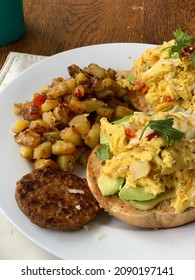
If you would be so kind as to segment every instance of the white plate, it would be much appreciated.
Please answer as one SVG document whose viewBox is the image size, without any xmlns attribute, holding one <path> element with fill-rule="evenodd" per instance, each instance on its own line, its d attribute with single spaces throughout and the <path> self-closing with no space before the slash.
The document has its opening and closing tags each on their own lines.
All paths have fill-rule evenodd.
<svg viewBox="0 0 195 280">
<path fill-rule="evenodd" d="M 19 148 L 13 139 L 13 134 L 11 130 L 16 118 L 12 112 L 13 104 L 29 100 L 34 92 L 38 91 L 45 85 L 51 83 L 52 78 L 60 76 L 68 79 L 67 67 L 72 64 L 76 64 L 83 67 L 93 62 L 98 64 L 103 67 L 108 68 L 110 67 L 117 70 L 123 70 L 130 69 L 134 59 L 138 58 L 143 50 L 153 45 L 126 43 L 118 43 L 114 44 L 105 44 L 86 47 L 76 49 L 57 54 L 40 62 L 26 70 L 10 83 L 5 89 L 0 92 L 0 176 L 1 180 L 0 191 L 0 207 L 11 222 L 26 236 L 41 247 L 60 258 L 65 259 L 170 259 L 195 259 L 195 252 L 192 245 L 195 243 L 194 223 L 177 228 L 164 230 L 147 230 L 131 227 L 120 221 L 105 214 L 101 215 L 91 223 L 88 230 L 83 229 L 75 232 L 61 232 L 42 229 L 31 223 L 28 219 L 19 209 L 15 201 L 15 182 L 25 174 L 30 171 L 30 165 L 23 159 L 19 155 Z"/>
</svg>

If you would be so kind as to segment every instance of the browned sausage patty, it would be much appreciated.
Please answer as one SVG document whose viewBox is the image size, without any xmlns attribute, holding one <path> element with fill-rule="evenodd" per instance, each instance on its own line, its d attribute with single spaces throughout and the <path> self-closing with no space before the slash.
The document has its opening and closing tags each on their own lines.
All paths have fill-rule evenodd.
<svg viewBox="0 0 195 280">
<path fill-rule="evenodd" d="M 80 229 L 94 218 L 99 210 L 99 206 L 88 187 L 86 179 L 83 179 L 71 173 L 48 168 L 39 168 L 41 169 L 36 169 L 22 177 L 16 184 L 15 198 L 19 207 L 23 212 L 31 221 L 33 223 L 43 228 L 59 230 L 66 230 L 68 231 Z"/>
</svg>

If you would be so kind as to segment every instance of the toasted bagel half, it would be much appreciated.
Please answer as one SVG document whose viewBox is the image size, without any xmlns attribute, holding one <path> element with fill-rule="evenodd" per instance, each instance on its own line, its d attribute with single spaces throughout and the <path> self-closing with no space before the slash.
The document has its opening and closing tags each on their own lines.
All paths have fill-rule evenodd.
<svg viewBox="0 0 195 280">
<path fill-rule="evenodd" d="M 87 169 L 87 177 L 88 185 L 92 193 L 95 198 L 104 209 L 111 215 L 131 225 L 146 228 L 170 228 L 179 226 L 195 221 L 195 208 L 190 208 L 185 211 L 181 213 L 175 213 L 174 208 L 170 205 L 170 200 L 166 200 L 161 202 L 154 208 L 150 210 L 140 210 L 132 206 L 130 202 L 120 199 L 117 194 L 108 196 L 103 196 L 100 191 L 98 185 L 97 180 L 100 175 L 101 171 L 104 161 L 98 158 L 97 153 L 99 145 L 94 148 L 88 160 Z"/>
</svg>

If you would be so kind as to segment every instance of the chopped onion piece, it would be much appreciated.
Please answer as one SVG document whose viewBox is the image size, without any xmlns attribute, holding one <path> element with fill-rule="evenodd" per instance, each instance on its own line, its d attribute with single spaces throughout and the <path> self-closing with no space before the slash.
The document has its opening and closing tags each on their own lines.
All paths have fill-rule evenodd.
<svg viewBox="0 0 195 280">
<path fill-rule="evenodd" d="M 195 89 L 195 84 L 192 84 L 192 85 L 188 87 L 188 88 L 190 92 Z"/>
<path fill-rule="evenodd" d="M 146 177 L 150 171 L 151 168 L 149 162 L 145 160 L 140 160 L 142 161 L 134 162 L 134 163 L 130 165 L 130 169 L 133 179 L 136 180 L 143 177 Z"/>
<path fill-rule="evenodd" d="M 83 194 L 84 194 L 84 191 L 83 190 L 75 189 L 69 189 L 67 190 L 71 193 L 78 194 L 76 193 Z"/>
<path fill-rule="evenodd" d="M 168 81 L 169 81 L 175 76 L 175 72 L 170 72 L 167 76 L 165 80 Z"/>
</svg>

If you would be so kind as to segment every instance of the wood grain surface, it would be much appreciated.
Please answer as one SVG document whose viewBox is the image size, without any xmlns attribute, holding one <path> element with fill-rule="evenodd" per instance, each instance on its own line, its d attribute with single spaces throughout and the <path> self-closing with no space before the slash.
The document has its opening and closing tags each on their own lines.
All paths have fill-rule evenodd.
<svg viewBox="0 0 195 280">
<path fill-rule="evenodd" d="M 23 0 L 25 25 L 26 25 L 26 32 L 19 40 L 13 43 L 0 47 L 0 68 L 2 67 L 9 52 L 13 51 L 33 54 L 50 56 L 59 52 L 78 47 L 95 44 L 118 42 L 138 42 L 160 44 L 165 40 L 170 40 L 175 29 L 179 27 L 186 32 L 195 35 L 195 0 L 95 0 Z"/>
</svg>

